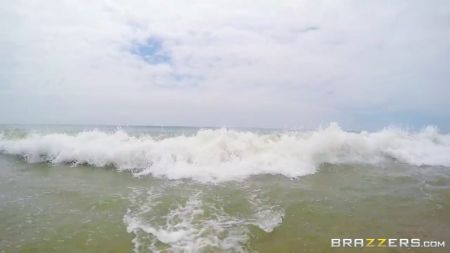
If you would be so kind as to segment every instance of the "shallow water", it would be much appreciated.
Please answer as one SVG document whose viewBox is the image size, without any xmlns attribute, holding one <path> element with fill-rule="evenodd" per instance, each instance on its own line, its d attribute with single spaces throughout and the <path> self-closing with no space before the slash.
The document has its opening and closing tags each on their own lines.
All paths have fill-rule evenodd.
<svg viewBox="0 0 450 253">
<path fill-rule="evenodd" d="M 137 177 L 134 170 L 117 171 L 115 166 L 98 167 L 76 164 L 39 162 L 29 163 L 23 159 L 24 154 L 0 154 L 0 252 L 133 252 L 235 252 L 348 252 L 348 249 L 330 248 L 330 238 L 417 238 L 450 242 L 450 168 L 443 166 L 417 166 L 389 159 L 375 163 L 322 163 L 311 173 L 296 177 L 263 173 L 224 180 L 212 180 L 207 182 L 190 177 L 175 179 L 147 174 Z M 388 252 L 448 252 L 448 248 L 425 249 L 395 248 Z M 357 252 L 386 252 L 381 249 L 364 248 Z"/>
<path fill-rule="evenodd" d="M 41 164 L 28 164 L 14 157 L 1 155 L 0 160 L 0 207 L 1 249 L 6 252 L 129 252 L 133 249 L 139 252 L 146 252 L 159 250 L 169 252 L 336 252 L 330 246 L 330 238 L 342 237 L 355 238 L 375 237 L 418 238 L 448 241 L 450 233 L 450 174 L 448 168 L 438 167 L 414 167 L 396 164 L 387 164 L 378 167 L 351 165 L 323 165 L 317 173 L 292 180 L 281 176 L 256 176 L 243 181 L 217 184 L 202 184 L 187 180 L 174 181 L 149 177 L 136 178 L 127 173 L 118 173 L 112 169 Z M 436 250 L 416 249 L 420 252 L 439 252 Z"/>
</svg>

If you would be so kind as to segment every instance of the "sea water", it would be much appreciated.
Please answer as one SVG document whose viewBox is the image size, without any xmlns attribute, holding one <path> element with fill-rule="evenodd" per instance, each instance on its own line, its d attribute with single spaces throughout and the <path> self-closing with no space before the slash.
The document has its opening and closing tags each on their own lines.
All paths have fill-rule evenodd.
<svg viewBox="0 0 450 253">
<path fill-rule="evenodd" d="M 428 127 L 420 131 L 409 131 L 397 128 L 388 128 L 374 132 L 350 132 L 342 130 L 336 123 L 327 127 L 311 131 L 193 128 L 174 127 L 82 126 L 2 126 L 0 130 L 0 252 L 348 252 L 346 248 L 330 248 L 331 238 L 415 238 L 450 242 L 450 135 L 441 133 L 436 128 Z M 423 249 L 395 248 L 391 252 L 447 252 L 448 248 Z M 365 248 L 360 250 L 371 252 L 375 249 Z"/>
</svg>

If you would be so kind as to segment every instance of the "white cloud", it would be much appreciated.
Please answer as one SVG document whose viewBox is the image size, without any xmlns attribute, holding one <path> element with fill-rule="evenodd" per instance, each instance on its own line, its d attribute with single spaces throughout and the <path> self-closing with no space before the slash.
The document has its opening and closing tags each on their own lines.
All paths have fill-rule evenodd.
<svg viewBox="0 0 450 253">
<path fill-rule="evenodd" d="M 376 128 L 386 124 L 418 124 L 423 122 L 422 115 L 431 115 L 427 120 L 444 128 L 450 128 L 449 96 L 450 92 L 450 35 L 448 28 L 450 21 L 450 4 L 446 1 L 363 1 L 100 1 L 16 1 L 0 5 L 0 123 L 88 123 L 206 125 L 292 127 L 312 127 L 331 121 L 338 121 L 348 128 Z M 155 65 L 132 52 L 133 45 L 146 43 L 149 38 L 158 38 L 171 61 Z M 409 117 L 395 117 L 404 114 Z"/>
</svg>

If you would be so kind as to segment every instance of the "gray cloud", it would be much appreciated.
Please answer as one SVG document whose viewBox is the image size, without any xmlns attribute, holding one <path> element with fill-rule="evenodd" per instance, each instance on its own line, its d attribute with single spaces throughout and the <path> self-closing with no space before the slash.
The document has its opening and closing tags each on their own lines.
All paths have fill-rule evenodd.
<svg viewBox="0 0 450 253">
<path fill-rule="evenodd" d="M 418 127 L 424 124 L 435 124 L 444 129 L 450 129 L 450 70 L 450 34 L 447 27 L 450 22 L 450 4 L 446 1 L 375 1 L 371 2 L 347 1 L 337 3 L 325 1 L 217 1 L 177 1 L 169 3 L 164 1 L 47 1 L 43 2 L 16 1 L 0 6 L 0 123 L 75 123 L 242 126 L 281 127 L 311 127 L 337 120 L 347 129 L 378 128 L 390 123 Z"/>
</svg>

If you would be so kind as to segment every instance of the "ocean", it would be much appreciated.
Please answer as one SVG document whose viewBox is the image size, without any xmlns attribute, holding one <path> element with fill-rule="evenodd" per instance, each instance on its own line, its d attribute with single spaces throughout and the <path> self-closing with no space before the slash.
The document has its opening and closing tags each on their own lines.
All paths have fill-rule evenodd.
<svg viewBox="0 0 450 253">
<path fill-rule="evenodd" d="M 0 127 L 0 252 L 262 252 L 448 252 L 448 246 L 435 248 L 396 247 L 377 249 L 366 247 L 351 250 L 343 247 L 331 247 L 332 238 L 376 238 L 417 239 L 450 243 L 450 134 L 440 133 L 435 127 L 428 127 L 418 132 L 392 127 L 372 132 L 351 132 L 343 130 L 335 123 L 326 127 L 310 131 L 288 130 L 203 128 L 174 127 L 5 125 Z"/>
</svg>

